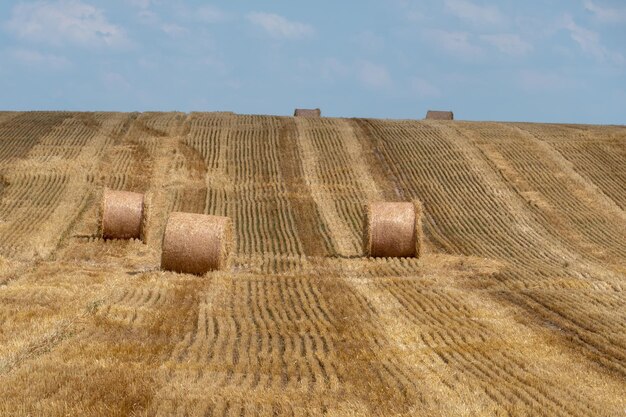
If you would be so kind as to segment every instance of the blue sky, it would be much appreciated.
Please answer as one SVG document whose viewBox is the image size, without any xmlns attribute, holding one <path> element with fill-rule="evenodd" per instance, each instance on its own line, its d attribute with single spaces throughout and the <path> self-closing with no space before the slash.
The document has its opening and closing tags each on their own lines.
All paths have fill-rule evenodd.
<svg viewBox="0 0 626 417">
<path fill-rule="evenodd" d="M 397 118 L 423 118 L 427 109 L 451 109 L 459 119 L 614 124 L 626 124 L 626 3 L 622 0 L 534 0 L 524 1 L 442 0 L 278 1 L 106 0 L 0 1 L 0 110 L 46 109 L 144 111 L 150 110 L 209 111 L 223 110 L 240 113 L 288 115 L 297 107 L 320 107 L 326 116 Z"/>
</svg>

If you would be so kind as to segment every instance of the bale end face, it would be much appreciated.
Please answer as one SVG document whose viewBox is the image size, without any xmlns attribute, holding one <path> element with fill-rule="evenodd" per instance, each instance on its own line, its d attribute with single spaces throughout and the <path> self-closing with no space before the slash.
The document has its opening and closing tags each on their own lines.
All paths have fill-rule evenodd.
<svg viewBox="0 0 626 417">
<path fill-rule="evenodd" d="M 140 239 L 142 236 L 142 232 L 144 220 L 144 195 L 138 193 L 105 189 L 103 193 L 101 205 L 101 221 L 100 226 L 103 239 Z"/>
<path fill-rule="evenodd" d="M 430 110 L 427 112 L 426 119 L 429 120 L 454 120 L 454 115 L 452 111 L 436 111 Z"/>
<path fill-rule="evenodd" d="M 420 257 L 422 253 L 422 210 L 420 202 L 403 202 L 399 203 L 387 202 L 369 204 L 365 210 L 363 243 L 365 255 L 373 257 Z"/>
<path fill-rule="evenodd" d="M 314 109 L 295 109 L 294 114 L 295 117 L 304 117 L 317 118 L 321 117 L 321 110 L 318 108 Z"/>
<path fill-rule="evenodd" d="M 231 218 L 199 214 L 174 212 L 170 214 L 166 226 L 162 244 L 162 253 L 161 266 L 163 270 L 201 275 L 213 270 L 226 269 L 230 261 L 230 256 L 233 246 L 233 232 Z"/>
</svg>

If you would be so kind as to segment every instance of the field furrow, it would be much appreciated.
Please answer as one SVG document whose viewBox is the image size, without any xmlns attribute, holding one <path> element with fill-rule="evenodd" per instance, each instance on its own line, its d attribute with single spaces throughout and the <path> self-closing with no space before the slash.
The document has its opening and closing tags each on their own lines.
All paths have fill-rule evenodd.
<svg viewBox="0 0 626 417">
<path fill-rule="evenodd" d="M 383 191 L 374 179 L 369 167 L 365 162 L 366 158 L 362 142 L 356 135 L 357 126 L 350 122 L 337 119 L 324 120 L 314 123 L 305 119 L 296 119 L 298 138 L 298 150 L 302 163 L 302 174 L 317 206 L 326 230 L 330 233 L 336 254 L 342 256 L 358 256 L 362 254 L 362 228 L 364 207 L 367 202 L 383 200 Z"/>
<path fill-rule="evenodd" d="M 500 169 L 521 197 L 528 198 L 529 210 L 537 212 L 546 227 L 552 229 L 554 234 L 563 236 L 566 244 L 582 254 L 595 258 L 598 262 L 609 263 L 615 258 L 620 265 L 626 253 L 626 213 L 616 207 L 612 207 L 612 200 L 605 201 L 607 196 L 596 191 L 593 186 L 571 171 L 560 155 L 532 136 L 510 127 L 495 124 L 463 131 L 488 157 L 504 159 L 506 166 Z"/>
<path fill-rule="evenodd" d="M 604 270 L 600 265 L 582 261 L 572 241 L 565 241 L 549 222 L 529 208 L 517 188 L 524 185 L 503 174 L 513 161 L 505 158 L 500 165 L 490 166 L 487 156 L 475 150 L 465 135 L 436 124 L 412 125 L 413 135 L 420 135 L 420 140 L 412 140 L 403 121 L 391 125 L 378 123 L 373 125 L 380 134 L 388 139 L 378 143 L 390 166 L 397 171 L 396 176 L 407 194 L 422 198 L 433 218 L 427 218 L 426 227 L 447 227 L 440 233 L 451 240 L 443 244 L 458 253 L 491 257 L 511 262 L 511 266 L 497 276 L 497 281 L 492 280 L 489 286 L 500 285 L 535 288 L 554 284 L 553 277 L 563 277 L 575 285 L 590 287 L 599 282 L 612 283 L 620 280 L 620 275 Z M 614 353 L 624 351 L 625 347 L 620 340 L 607 340 L 599 333 L 592 333 L 568 320 L 567 316 L 559 316 L 571 333 L 577 337 L 586 336 L 580 340 L 590 352 L 601 352 L 605 363 L 610 363 L 620 369 L 621 356 Z M 435 154 L 447 149 L 448 156 L 444 158 L 428 158 L 428 168 L 422 168 L 419 154 L 431 155 L 431 145 Z M 618 219 L 614 235 L 622 228 Z M 436 188 L 429 185 L 438 183 L 444 185 Z M 454 175 L 447 174 L 453 168 Z M 563 338 L 564 344 L 570 339 Z"/>
<path fill-rule="evenodd" d="M 483 322 L 472 318 L 479 317 L 479 313 L 468 306 L 464 294 L 460 294 L 455 291 L 422 289 L 412 282 L 403 281 L 395 284 L 388 283 L 381 289 L 388 290 L 403 308 L 403 313 L 416 329 L 425 329 L 424 333 L 418 336 L 430 348 L 436 351 L 445 358 L 450 367 L 461 367 L 463 375 L 471 375 L 476 378 L 475 384 L 482 387 L 486 392 L 496 392 L 512 403 L 519 402 L 534 413 L 546 412 L 551 415 L 584 415 L 599 413 L 601 409 L 581 410 L 589 401 L 583 399 L 581 406 L 571 406 L 584 395 L 579 391 L 573 392 L 554 384 L 549 380 L 543 380 L 537 370 L 539 363 L 529 370 L 525 365 L 526 358 L 517 352 L 530 353 L 527 344 L 508 345 L 501 335 L 493 331 L 488 322 Z M 540 341 L 535 341 L 532 349 L 538 350 L 542 348 L 549 351 Z M 536 356 L 540 362 L 545 354 Z"/>
<path fill-rule="evenodd" d="M 21 158 L 27 154 L 33 146 L 37 144 L 41 138 L 49 134 L 57 126 L 63 123 L 65 119 L 71 116 L 71 113 L 61 112 L 26 112 L 9 119 L 7 123 L 0 124 L 0 170 L 6 169 L 6 164 L 10 163 L 17 159 Z"/>
<path fill-rule="evenodd" d="M 292 211 L 287 198 L 286 188 L 282 181 L 278 154 L 280 118 L 264 118 L 256 121 L 254 116 L 241 118 L 233 127 L 231 133 L 231 146 L 227 151 L 227 158 L 232 175 L 234 200 L 239 204 L 229 206 L 237 231 L 237 252 L 247 254 L 283 254 L 298 255 L 304 252 L 295 227 Z M 242 165 L 236 161 L 246 161 Z"/>
<path fill-rule="evenodd" d="M 552 126 L 548 129 L 541 125 L 525 124 L 519 124 L 518 127 L 530 133 L 539 139 L 546 142 L 556 150 L 571 163 L 575 171 L 590 181 L 617 204 L 622 210 L 626 210 L 626 167 L 623 162 L 626 157 L 626 141 L 624 131 L 613 128 L 593 128 L 579 126 L 575 127 L 559 126 Z"/>
</svg>

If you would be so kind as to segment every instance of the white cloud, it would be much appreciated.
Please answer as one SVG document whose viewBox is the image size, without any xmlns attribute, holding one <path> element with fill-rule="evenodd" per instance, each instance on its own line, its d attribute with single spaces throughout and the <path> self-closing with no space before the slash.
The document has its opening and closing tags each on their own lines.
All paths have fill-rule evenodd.
<svg viewBox="0 0 626 417">
<path fill-rule="evenodd" d="M 60 45 L 68 43 L 85 46 L 118 46 L 127 44 L 127 39 L 123 30 L 107 20 L 102 10 L 78 0 L 60 0 L 56 1 L 40 1 L 28 3 L 19 3 L 13 9 L 11 18 L 7 25 L 7 29 L 17 37 L 25 40 Z"/>
<path fill-rule="evenodd" d="M 226 63 L 218 58 L 214 56 L 204 56 L 200 59 L 199 63 L 204 66 L 211 69 L 216 73 L 223 76 L 229 75 L 230 71 Z"/>
<path fill-rule="evenodd" d="M 569 31 L 571 37 L 580 47 L 584 51 L 599 58 L 604 58 L 604 49 L 600 43 L 600 39 L 599 34 L 576 24 L 571 16 L 565 16 L 563 22 L 563 27 Z"/>
<path fill-rule="evenodd" d="M 151 4 L 151 0 L 129 0 L 129 2 L 132 6 L 144 9 L 148 8 Z"/>
<path fill-rule="evenodd" d="M 371 31 L 365 31 L 359 33 L 352 38 L 354 43 L 356 44 L 363 50 L 371 53 L 380 51 L 384 49 L 385 45 L 385 39 Z"/>
<path fill-rule="evenodd" d="M 502 52 L 509 55 L 518 56 L 522 56 L 528 54 L 533 50 L 533 46 L 529 43 L 523 40 L 519 35 L 513 34 L 496 34 L 492 35 L 484 35 L 480 36 L 480 39 L 495 47 Z"/>
<path fill-rule="evenodd" d="M 586 10 L 593 14 L 595 18 L 602 22 L 607 23 L 617 23 L 626 22 L 626 8 L 616 9 L 618 8 L 610 8 L 601 6 L 594 2 L 590 0 L 586 0 L 583 2 Z"/>
<path fill-rule="evenodd" d="M 601 42 L 599 34 L 589 29 L 582 27 L 575 23 L 572 17 L 568 15 L 564 15 L 561 26 L 568 31 L 569 31 L 571 39 L 577 43 L 582 50 L 584 52 L 602 61 L 608 61 L 619 65 L 623 65 L 626 63 L 626 59 L 618 52 L 611 51 L 604 46 Z"/>
<path fill-rule="evenodd" d="M 64 57 L 52 54 L 42 53 L 34 50 L 24 49 L 15 49 L 9 52 L 14 60 L 28 67 L 58 70 L 66 69 L 71 66 L 71 62 Z"/>
<path fill-rule="evenodd" d="M 141 9 L 138 13 L 139 20 L 143 23 L 146 24 L 156 25 L 160 23 L 160 19 L 156 13 L 154 11 L 146 9 Z"/>
<path fill-rule="evenodd" d="M 431 97 L 435 98 L 441 96 L 441 92 L 438 87 L 437 87 L 428 81 L 422 78 L 417 77 L 413 77 L 410 81 L 410 85 L 412 90 L 420 96 L 426 98 Z"/>
<path fill-rule="evenodd" d="M 392 85 L 392 81 L 387 69 L 384 66 L 367 61 L 359 62 L 358 69 L 358 78 L 362 83 L 368 87 L 376 89 L 386 89 Z"/>
<path fill-rule="evenodd" d="M 491 25 L 497 25 L 502 24 L 505 20 L 505 19 L 496 6 L 483 6 L 475 4 L 467 0 L 445 0 L 445 7 L 447 11 L 461 19 L 470 23 L 480 25 L 488 24 Z"/>
<path fill-rule="evenodd" d="M 226 14 L 221 10 L 214 6 L 208 5 L 204 5 L 206 6 L 202 6 L 196 10 L 195 15 L 197 19 L 207 23 L 216 23 L 222 21 L 226 18 Z"/>
<path fill-rule="evenodd" d="M 441 30 L 431 30 L 426 32 L 427 37 L 435 44 L 453 55 L 464 58 L 469 58 L 481 55 L 483 51 L 480 47 L 473 44 L 470 40 L 470 34 L 466 32 L 452 32 Z"/>
<path fill-rule="evenodd" d="M 185 28 L 176 24 L 170 23 L 165 23 L 160 26 L 160 27 L 163 32 L 172 37 L 179 37 L 185 35 L 189 33 L 189 31 Z"/>
<path fill-rule="evenodd" d="M 140 21 L 144 24 L 152 26 L 173 38 L 189 35 L 193 30 L 192 24 L 197 22 L 206 23 L 215 23 L 220 22 L 226 19 L 227 15 L 215 6 L 206 5 L 196 8 L 190 8 L 181 4 L 176 4 L 171 13 L 166 17 L 169 21 L 164 20 L 155 12 L 148 7 L 153 3 L 151 0 L 132 0 L 132 3 L 139 8 L 138 15 Z"/>
<path fill-rule="evenodd" d="M 247 19 L 252 23 L 260 27 L 273 37 L 277 38 L 292 39 L 290 40 L 300 39 L 312 36 L 315 32 L 314 28 L 310 25 L 303 23 L 291 21 L 279 15 L 270 13 L 258 12 L 253 12 L 247 15 Z"/>
<path fill-rule="evenodd" d="M 125 91 L 129 90 L 132 86 L 131 85 L 124 76 L 118 73 L 114 72 L 106 72 L 101 77 L 102 81 L 106 87 L 110 90 L 116 91 L 120 90 Z"/>
<path fill-rule="evenodd" d="M 320 72 L 323 77 L 327 79 L 333 80 L 338 77 L 345 77 L 349 76 L 352 71 L 350 67 L 338 59 L 330 57 L 323 60 L 320 67 Z"/>
<path fill-rule="evenodd" d="M 573 80 L 563 75 L 552 72 L 545 72 L 533 70 L 524 70 L 519 73 L 519 76 L 522 87 L 527 90 L 542 92 L 546 91 L 563 90 L 577 87 L 577 83 Z"/>
<path fill-rule="evenodd" d="M 212 24 L 222 22 L 229 19 L 229 15 L 221 9 L 212 5 L 205 5 L 193 8 L 176 2 L 176 7 L 173 14 L 181 21 L 194 21 Z"/>
</svg>

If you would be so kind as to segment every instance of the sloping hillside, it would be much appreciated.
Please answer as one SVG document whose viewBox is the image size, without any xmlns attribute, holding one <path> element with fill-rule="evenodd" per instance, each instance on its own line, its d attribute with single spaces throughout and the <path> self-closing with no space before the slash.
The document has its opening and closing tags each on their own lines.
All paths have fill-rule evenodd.
<svg viewBox="0 0 626 417">
<path fill-rule="evenodd" d="M 578 416 L 624 416 L 626 408 L 626 127 L 244 116 L 227 113 L 6 113 L 0 113 L 0 415 L 239 415 Z M 232 217 L 237 235 L 233 268 L 201 277 L 159 271 L 160 246 L 165 222 L 170 211 L 218 214 Z M 405 201 L 421 199 L 425 210 L 426 255 L 419 259 L 364 259 L 361 247 L 363 204 L 369 201 Z M 150 201 L 145 241 L 102 241 L 98 236 L 98 209 L 103 187 L 147 193 Z"/>
</svg>

